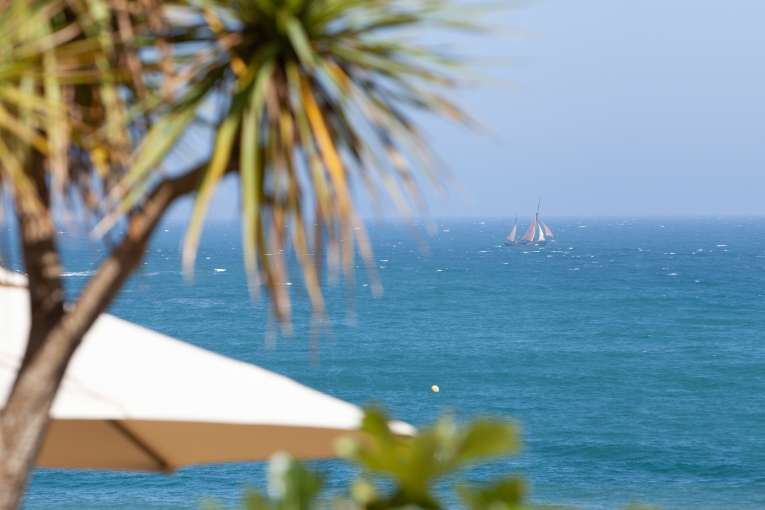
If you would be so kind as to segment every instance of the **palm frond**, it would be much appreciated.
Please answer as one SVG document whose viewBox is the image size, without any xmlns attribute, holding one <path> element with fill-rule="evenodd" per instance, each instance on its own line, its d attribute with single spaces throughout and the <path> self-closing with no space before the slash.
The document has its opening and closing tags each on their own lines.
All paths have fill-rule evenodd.
<svg viewBox="0 0 765 510">
<path fill-rule="evenodd" d="M 289 319 L 289 299 L 283 284 L 288 280 L 285 253 L 292 247 L 303 269 L 303 279 L 316 312 L 323 312 L 319 262 L 326 248 L 328 268 L 338 268 L 347 276 L 352 276 L 355 249 L 368 263 L 372 261 L 371 247 L 356 209 L 356 189 L 360 184 L 374 200 L 384 193 L 403 211 L 422 210 L 425 202 L 419 190 L 421 175 L 437 181 L 425 139 L 407 112 L 417 109 L 469 124 L 470 120 L 447 96 L 458 84 L 460 59 L 416 42 L 406 42 L 395 34 L 438 29 L 473 29 L 477 26 L 461 15 L 449 15 L 454 6 L 446 0 L 181 0 L 164 4 L 166 33 L 147 32 L 170 44 L 175 60 L 172 79 L 158 80 L 156 88 L 172 86 L 175 99 L 152 111 L 155 123 L 132 158 L 132 164 L 113 192 L 111 206 L 116 217 L 137 203 L 130 191 L 154 179 L 155 169 L 200 110 L 202 103 L 218 98 L 217 131 L 184 245 L 184 270 L 190 275 L 212 191 L 225 172 L 236 171 L 240 175 L 244 261 L 253 295 L 262 284 L 268 287 L 277 317 Z"/>
<path fill-rule="evenodd" d="M 0 182 L 11 182 L 15 191 L 25 190 L 25 162 L 32 150 L 44 154 L 55 192 L 66 196 L 73 189 L 100 221 L 95 233 L 104 234 L 137 207 L 165 169 L 168 157 L 189 132 L 211 125 L 214 135 L 184 244 L 183 268 L 190 276 L 214 190 L 225 174 L 235 171 L 240 177 L 244 262 L 252 295 L 265 285 L 276 315 L 286 324 L 290 316 L 287 256 L 293 250 L 302 268 L 302 278 L 316 313 L 325 311 L 321 289 L 324 262 L 331 280 L 338 273 L 352 279 L 356 252 L 367 262 L 369 277 L 373 278 L 372 251 L 357 210 L 361 190 L 378 203 L 389 199 L 407 215 L 426 207 L 420 188 L 423 178 L 437 184 L 439 177 L 413 111 L 429 112 L 464 124 L 471 121 L 448 96 L 459 83 L 460 58 L 424 44 L 434 30 L 472 30 L 476 26 L 448 0 L 36 0 L 0 0 Z"/>
</svg>

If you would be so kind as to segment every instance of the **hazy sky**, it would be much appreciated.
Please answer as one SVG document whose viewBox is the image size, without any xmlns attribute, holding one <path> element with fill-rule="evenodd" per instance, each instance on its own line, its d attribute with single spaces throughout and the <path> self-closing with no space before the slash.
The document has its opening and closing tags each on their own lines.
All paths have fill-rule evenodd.
<svg viewBox="0 0 765 510">
<path fill-rule="evenodd" d="M 491 79 L 460 94 L 463 104 L 486 126 L 486 132 L 471 132 L 439 121 L 426 123 L 435 149 L 457 178 L 448 199 L 433 201 L 434 216 L 508 216 L 531 213 L 540 195 L 546 215 L 674 215 L 765 214 L 765 0 L 528 0 L 487 18 L 497 29 L 497 33 L 456 42 L 477 59 L 474 68 Z M 233 189 L 221 192 L 230 205 Z"/>
<path fill-rule="evenodd" d="M 522 8 L 509 10 L 501 16 L 508 35 L 485 41 L 479 51 L 485 56 L 515 56 L 496 73 L 508 83 L 487 85 L 465 93 L 465 103 L 493 131 L 493 137 L 461 133 L 442 125 L 432 126 L 436 147 L 449 163 L 464 189 L 452 197 L 450 205 L 436 204 L 435 213 L 503 216 L 529 212 L 540 194 L 549 215 L 744 214 L 765 214 L 765 0 L 530 0 Z"/>
</svg>

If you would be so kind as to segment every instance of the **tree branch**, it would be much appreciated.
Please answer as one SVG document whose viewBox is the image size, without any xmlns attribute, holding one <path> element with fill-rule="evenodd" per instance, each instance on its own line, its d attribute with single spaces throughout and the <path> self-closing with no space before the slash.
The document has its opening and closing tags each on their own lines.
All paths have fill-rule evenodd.
<svg viewBox="0 0 765 510">
<path fill-rule="evenodd" d="M 73 308 L 67 315 L 68 328 L 73 328 L 72 333 L 79 335 L 84 334 L 99 314 L 105 311 L 127 278 L 142 259 L 148 240 L 167 209 L 175 200 L 198 189 L 205 167 L 201 166 L 178 177 L 167 178 L 159 183 L 144 203 L 143 207 L 130 218 L 125 235 L 106 260 L 101 263 L 97 272 L 88 284 Z"/>
</svg>

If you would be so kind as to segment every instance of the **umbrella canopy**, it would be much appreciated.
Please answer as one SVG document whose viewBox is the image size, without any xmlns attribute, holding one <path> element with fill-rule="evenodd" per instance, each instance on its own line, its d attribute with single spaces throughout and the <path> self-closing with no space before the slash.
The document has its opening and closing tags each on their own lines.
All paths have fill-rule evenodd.
<svg viewBox="0 0 765 510">
<path fill-rule="evenodd" d="M 332 457 L 334 439 L 357 429 L 363 414 L 358 407 L 300 384 L 288 378 L 256 366 L 219 355 L 104 313 L 89 331 L 72 360 L 51 410 L 52 421 L 36 464 L 44 467 L 89 468 L 168 471 L 189 464 L 263 460 L 281 449 L 303 459 Z M 23 353 L 29 324 L 28 295 L 24 277 L 0 270 L 0 408 L 4 405 Z M 397 421 L 391 425 L 397 433 L 411 434 L 414 428 Z"/>
</svg>

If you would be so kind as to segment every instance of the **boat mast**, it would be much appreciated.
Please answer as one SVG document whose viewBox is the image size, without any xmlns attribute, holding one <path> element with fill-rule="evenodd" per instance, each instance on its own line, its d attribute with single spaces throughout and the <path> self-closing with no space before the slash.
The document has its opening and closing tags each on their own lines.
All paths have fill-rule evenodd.
<svg viewBox="0 0 765 510">
<path fill-rule="evenodd" d="M 550 238 L 554 237 L 554 235 L 552 231 L 547 224 L 543 221 L 538 219 L 538 221 L 542 229 L 545 238 Z M 540 198 L 538 203 L 537 216 L 538 217 L 540 213 L 541 209 L 541 198 Z"/>
</svg>

